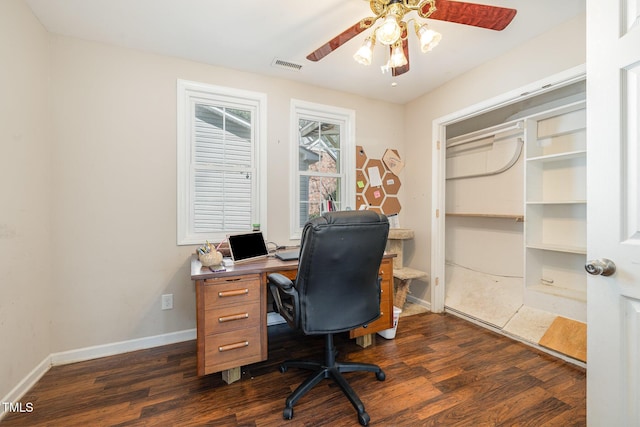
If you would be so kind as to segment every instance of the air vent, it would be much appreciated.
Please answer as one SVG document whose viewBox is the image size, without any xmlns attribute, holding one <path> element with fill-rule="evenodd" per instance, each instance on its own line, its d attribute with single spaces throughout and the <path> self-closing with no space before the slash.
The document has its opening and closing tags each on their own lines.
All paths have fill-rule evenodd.
<svg viewBox="0 0 640 427">
<path fill-rule="evenodd" d="M 272 61 L 272 66 L 276 67 L 293 71 L 300 71 L 302 67 L 302 65 L 283 60 L 279 59 L 274 59 L 273 63 Z"/>
</svg>

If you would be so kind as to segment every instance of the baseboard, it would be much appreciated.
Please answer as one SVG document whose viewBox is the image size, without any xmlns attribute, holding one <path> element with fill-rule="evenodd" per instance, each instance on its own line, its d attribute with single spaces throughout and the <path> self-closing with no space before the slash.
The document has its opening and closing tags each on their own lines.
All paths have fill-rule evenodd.
<svg viewBox="0 0 640 427">
<path fill-rule="evenodd" d="M 51 361 L 51 354 L 42 360 L 37 366 L 14 387 L 7 395 L 2 398 L 1 402 L 19 402 L 20 400 L 27 392 L 50 368 L 52 366 Z M 0 406 L 0 421 L 6 414 L 5 409 L 5 405 Z"/>
<path fill-rule="evenodd" d="M 94 359 L 144 349 L 196 339 L 196 328 L 187 330 L 130 340 L 89 347 L 51 354 L 51 365 L 59 365 Z"/>
<path fill-rule="evenodd" d="M 502 329 L 498 328 L 494 325 L 487 323 L 456 310 L 445 307 L 445 313 L 452 315 L 501 335 L 522 343 L 537 350 L 555 357 L 569 363 L 586 369 L 586 363 L 545 347 L 539 345 Z"/>
<path fill-rule="evenodd" d="M 1 402 L 18 402 L 27 391 L 32 388 L 39 379 L 53 366 L 83 361 L 150 348 L 196 339 L 196 329 L 189 329 L 165 334 L 118 342 L 61 352 L 53 353 L 46 357 L 1 400 Z M 0 410 L 0 421 L 5 414 L 3 406 Z"/>
<path fill-rule="evenodd" d="M 586 369 L 586 363 L 582 361 L 553 350 L 528 341 L 522 338 L 496 327 L 479 319 L 474 318 L 458 311 L 445 307 L 445 312 L 490 330 L 501 335 L 503 335 L 543 352 L 546 353 L 570 363 Z M 407 296 L 407 301 L 424 307 L 430 310 L 431 306 L 430 302 L 416 298 L 410 295 Z"/>
<path fill-rule="evenodd" d="M 411 295 L 407 295 L 406 300 L 407 301 L 420 306 L 424 307 L 430 311 L 431 311 L 431 304 L 430 302 L 425 300 L 419 299 Z"/>
</svg>

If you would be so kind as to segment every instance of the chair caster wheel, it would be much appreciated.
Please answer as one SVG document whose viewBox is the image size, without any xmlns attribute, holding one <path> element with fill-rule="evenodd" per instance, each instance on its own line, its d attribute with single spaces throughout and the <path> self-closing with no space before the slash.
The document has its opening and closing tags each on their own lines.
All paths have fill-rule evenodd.
<svg viewBox="0 0 640 427">
<path fill-rule="evenodd" d="M 361 426 L 367 426 L 370 420 L 370 419 L 369 415 L 365 412 L 363 412 L 358 414 L 358 420 Z"/>
<path fill-rule="evenodd" d="M 281 373 L 283 373 L 287 372 L 287 368 L 288 369 L 286 366 L 282 365 L 281 365 L 279 369 Z"/>
<path fill-rule="evenodd" d="M 382 371 L 378 371 L 380 372 L 376 372 L 376 379 L 379 381 L 384 381 L 386 378 L 386 376 L 384 372 Z"/>
<path fill-rule="evenodd" d="M 292 419 L 293 417 L 293 408 L 285 408 L 283 412 L 283 419 L 288 420 Z"/>
</svg>

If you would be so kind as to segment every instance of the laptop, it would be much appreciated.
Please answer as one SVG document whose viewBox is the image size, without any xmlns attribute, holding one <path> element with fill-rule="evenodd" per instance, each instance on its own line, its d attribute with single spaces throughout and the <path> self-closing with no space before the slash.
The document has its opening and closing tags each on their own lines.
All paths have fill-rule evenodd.
<svg viewBox="0 0 640 427">
<path fill-rule="evenodd" d="M 232 260 L 233 258 L 234 263 L 247 261 L 265 257 L 269 254 L 268 253 L 262 232 L 253 232 L 249 233 L 228 235 L 227 238 Z"/>
<path fill-rule="evenodd" d="M 294 250 L 279 252 L 275 253 L 276 258 L 277 258 L 284 261 L 297 260 L 299 257 L 300 248 Z"/>
</svg>

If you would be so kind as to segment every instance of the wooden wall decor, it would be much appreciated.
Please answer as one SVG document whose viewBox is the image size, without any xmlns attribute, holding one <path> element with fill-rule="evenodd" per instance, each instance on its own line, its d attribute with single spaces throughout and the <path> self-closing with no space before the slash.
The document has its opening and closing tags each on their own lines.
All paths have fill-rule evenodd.
<svg viewBox="0 0 640 427">
<path fill-rule="evenodd" d="M 364 209 L 373 210 L 386 215 L 398 214 L 401 210 L 401 206 L 397 196 L 401 185 L 400 179 L 393 171 L 399 172 L 402 168 L 403 164 L 397 151 L 388 149 L 382 159 L 369 159 L 366 154 L 363 146 L 356 146 L 356 209 L 360 210 Z M 393 162 L 388 160 L 393 158 Z"/>
</svg>

